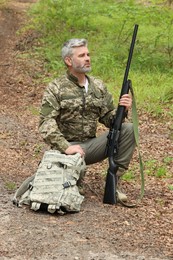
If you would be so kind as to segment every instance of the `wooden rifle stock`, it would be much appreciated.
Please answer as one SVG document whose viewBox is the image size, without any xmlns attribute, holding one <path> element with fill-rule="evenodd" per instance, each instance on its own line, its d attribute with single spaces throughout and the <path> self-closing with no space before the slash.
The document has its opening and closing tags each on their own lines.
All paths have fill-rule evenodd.
<svg viewBox="0 0 173 260">
<path fill-rule="evenodd" d="M 104 194 L 103 203 L 108 204 L 116 204 L 117 202 L 116 190 L 117 184 L 117 178 L 116 174 L 118 170 L 118 165 L 114 162 L 115 155 L 119 154 L 118 153 L 118 144 L 121 127 L 123 121 L 126 115 L 125 110 L 125 106 L 120 106 L 119 104 L 115 115 L 112 121 L 112 123 L 109 131 L 107 145 L 107 151 L 109 165 L 106 178 L 106 182 Z M 135 43 L 138 27 L 138 25 L 135 25 L 130 48 L 125 72 L 121 91 L 120 95 L 120 99 L 123 94 L 128 94 L 131 84 L 131 82 L 128 78 L 129 71 L 133 53 Z"/>
</svg>

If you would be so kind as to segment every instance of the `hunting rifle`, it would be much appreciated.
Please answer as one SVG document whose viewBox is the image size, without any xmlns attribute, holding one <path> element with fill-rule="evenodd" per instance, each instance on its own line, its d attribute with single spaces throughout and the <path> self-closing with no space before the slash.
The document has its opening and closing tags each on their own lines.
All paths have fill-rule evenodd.
<svg viewBox="0 0 173 260">
<path fill-rule="evenodd" d="M 108 204 L 116 204 L 117 202 L 117 191 L 116 193 L 117 185 L 117 178 L 116 174 L 118 170 L 118 166 L 115 162 L 115 157 L 118 153 L 118 147 L 119 139 L 122 123 L 124 120 L 126 116 L 126 110 L 125 106 L 118 105 L 118 107 L 112 121 L 108 136 L 107 147 L 106 154 L 107 152 L 109 166 L 108 169 L 106 178 L 106 182 L 104 194 L 103 203 Z M 131 62 L 135 43 L 137 33 L 138 29 L 137 23 L 134 27 L 134 29 L 128 58 L 125 72 L 121 91 L 120 97 L 125 94 L 128 94 L 131 87 L 131 80 L 128 79 L 128 76 Z"/>
</svg>

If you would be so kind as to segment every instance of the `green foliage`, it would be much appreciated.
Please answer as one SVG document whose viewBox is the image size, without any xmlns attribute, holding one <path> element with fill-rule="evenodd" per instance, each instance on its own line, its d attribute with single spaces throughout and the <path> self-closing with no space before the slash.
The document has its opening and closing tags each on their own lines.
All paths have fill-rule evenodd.
<svg viewBox="0 0 173 260">
<path fill-rule="evenodd" d="M 0 7 L 7 3 L 7 0 L 0 0 Z"/>
<path fill-rule="evenodd" d="M 129 171 L 125 173 L 122 177 L 123 180 L 127 181 L 131 181 L 135 179 L 135 176 L 133 171 L 131 170 L 129 170 Z"/>
<path fill-rule="evenodd" d="M 33 115 L 38 116 L 39 114 L 39 109 L 36 107 L 31 105 L 31 106 L 28 107 L 28 108 L 32 114 Z"/>
<path fill-rule="evenodd" d="M 168 176 L 167 175 L 167 169 L 163 166 L 159 167 L 158 166 L 156 173 L 156 177 L 160 178 Z"/>
<path fill-rule="evenodd" d="M 16 188 L 16 184 L 14 182 L 6 181 L 5 186 L 7 190 L 14 191 Z"/>
<path fill-rule="evenodd" d="M 92 73 L 100 77 L 107 83 L 108 87 L 115 97 L 119 96 L 119 90 L 116 86 L 121 86 L 124 74 L 134 23 L 139 24 L 137 39 L 129 77 L 132 80 L 137 98 L 139 108 L 145 109 L 159 117 L 163 115 L 163 108 L 168 106 L 168 116 L 172 116 L 173 112 L 173 107 L 169 106 L 173 98 L 172 76 L 173 60 L 173 11 L 161 3 L 164 1 L 150 1 L 149 5 L 142 1 L 139 4 L 132 0 L 125 1 L 81 0 L 72 1 L 68 0 L 42 0 L 34 4 L 30 14 L 33 17 L 31 26 L 41 33 L 40 46 L 36 50 L 44 57 L 47 68 L 51 73 L 61 74 L 64 69 L 64 65 L 60 57 L 60 53 L 63 42 L 70 38 L 87 38 L 89 42 L 89 47 L 92 58 Z"/>
<path fill-rule="evenodd" d="M 173 185 L 169 185 L 168 188 L 169 190 L 173 191 Z"/>
<path fill-rule="evenodd" d="M 41 152 L 42 150 L 43 144 L 37 143 L 36 145 L 35 143 L 34 152 L 34 156 L 38 156 Z"/>
<path fill-rule="evenodd" d="M 173 157 L 167 157 L 163 159 L 163 162 L 168 165 L 170 165 L 173 161 Z"/>
<path fill-rule="evenodd" d="M 170 178 L 171 176 L 171 174 L 168 169 L 169 169 L 168 167 L 173 161 L 173 157 L 165 157 L 162 162 L 159 162 L 156 160 L 155 159 L 149 160 L 146 162 L 145 163 L 145 174 L 147 174 L 149 176 L 154 176 L 160 178 Z"/>
</svg>

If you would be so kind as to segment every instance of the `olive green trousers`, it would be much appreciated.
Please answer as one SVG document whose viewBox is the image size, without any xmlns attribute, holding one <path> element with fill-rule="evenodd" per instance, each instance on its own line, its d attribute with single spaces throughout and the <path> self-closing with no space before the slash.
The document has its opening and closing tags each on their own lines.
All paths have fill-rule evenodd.
<svg viewBox="0 0 173 260">
<path fill-rule="evenodd" d="M 133 128 L 133 124 L 131 123 L 123 123 L 122 126 L 120 136 L 119 138 L 118 153 L 115 157 L 115 162 L 120 168 L 127 169 L 129 165 L 131 159 L 136 145 L 135 140 Z M 96 163 L 101 161 L 107 158 L 107 156 L 106 152 L 108 131 L 104 132 L 104 133 L 97 137 L 86 140 L 88 141 L 82 142 L 73 142 L 70 144 L 78 144 L 82 147 L 85 152 L 85 161 L 87 165 Z"/>
</svg>

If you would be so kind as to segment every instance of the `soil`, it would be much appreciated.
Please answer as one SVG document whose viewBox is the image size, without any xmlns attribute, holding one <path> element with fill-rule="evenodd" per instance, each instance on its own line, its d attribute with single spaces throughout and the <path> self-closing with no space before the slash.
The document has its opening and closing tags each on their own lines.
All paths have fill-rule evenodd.
<svg viewBox="0 0 173 260">
<path fill-rule="evenodd" d="M 29 176 L 35 172 L 44 152 L 48 148 L 44 143 L 38 132 L 38 124 L 39 118 L 37 112 L 39 108 L 43 91 L 45 87 L 38 79 L 38 75 L 42 74 L 44 79 L 45 72 L 43 64 L 38 59 L 30 59 L 25 55 L 36 39 L 36 35 L 28 33 L 21 36 L 17 32 L 27 21 L 26 9 L 36 1 L 13 0 L 4 5 L 0 6 L 0 101 L 1 106 L 0 121 L 0 158 L 1 163 L 0 184 L 0 259 L 4 260 L 8 259 L 23 260 L 35 259 L 106 260 L 120 260 L 124 259 L 151 260 L 160 260 L 173 259 L 173 191 L 167 187 L 172 186 L 172 178 L 158 178 L 146 175 L 145 194 L 143 200 L 138 202 L 137 207 L 133 208 L 124 207 L 120 204 L 112 205 L 103 204 L 104 182 L 103 174 L 106 170 L 107 162 L 100 163 L 88 168 L 83 184 L 85 193 L 85 198 L 80 213 L 68 214 L 62 216 L 45 212 L 33 212 L 27 206 L 19 208 L 12 204 L 12 198 L 17 187 Z M 170 120 L 157 120 L 139 111 L 142 155 L 144 161 L 154 160 L 158 166 L 164 158 L 173 157 L 172 129 Z M 131 202 L 136 201 L 140 192 L 140 178 L 135 178 L 135 181 L 122 181 L 122 187 L 126 192 Z M 173 170 L 173 166 L 170 162 L 167 168 L 171 176 Z M 135 152 L 131 167 L 139 158 Z M 139 169 L 135 171 L 139 174 Z"/>
</svg>

